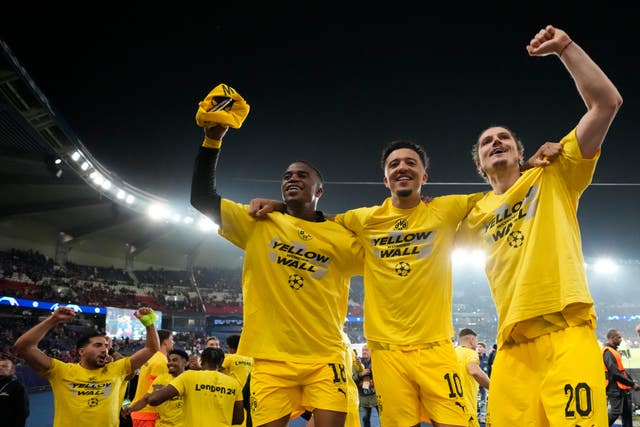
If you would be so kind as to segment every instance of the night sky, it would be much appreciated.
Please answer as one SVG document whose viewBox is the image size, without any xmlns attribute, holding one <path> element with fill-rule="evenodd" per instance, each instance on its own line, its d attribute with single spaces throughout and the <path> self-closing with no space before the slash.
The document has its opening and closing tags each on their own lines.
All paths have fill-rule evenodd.
<svg viewBox="0 0 640 427">
<path fill-rule="evenodd" d="M 556 57 L 528 57 L 525 47 L 534 34 L 548 23 L 563 29 L 592 56 L 621 91 L 625 102 L 608 134 L 594 179 L 595 184 L 585 191 L 579 210 L 586 256 L 610 255 L 640 260 L 640 226 L 637 213 L 640 199 L 639 149 L 636 140 L 640 125 L 640 65 L 638 25 L 631 10 L 612 6 L 537 9 L 526 3 L 501 8 L 455 4 L 433 11 L 428 3 L 418 3 L 423 11 L 402 2 L 363 3 L 361 8 L 340 3 L 299 2 L 293 7 L 268 1 L 257 9 L 249 2 L 231 6 L 211 2 L 207 9 L 180 11 L 181 5 L 162 12 L 157 5 L 116 10 L 112 4 L 62 11 L 56 8 L 3 15 L 0 34 L 53 106 L 100 162 L 131 184 L 185 206 L 188 201 L 193 160 L 203 136 L 194 119 L 197 103 L 221 81 L 234 87 L 251 104 L 251 113 L 241 129 L 228 132 L 219 163 L 218 188 L 222 195 L 244 203 L 257 196 L 280 197 L 276 181 L 291 160 L 306 159 L 318 166 L 328 182 L 318 208 L 331 212 L 379 203 L 389 194 L 383 185 L 378 156 L 386 143 L 402 137 L 423 144 L 431 158 L 429 194 L 465 193 L 485 189 L 468 154 L 480 131 L 489 125 L 506 124 L 523 138 L 528 156 L 544 141 L 557 141 L 574 127 L 586 109 L 568 73 Z M 474 183 L 478 185 L 444 185 L 440 183 Z"/>
</svg>

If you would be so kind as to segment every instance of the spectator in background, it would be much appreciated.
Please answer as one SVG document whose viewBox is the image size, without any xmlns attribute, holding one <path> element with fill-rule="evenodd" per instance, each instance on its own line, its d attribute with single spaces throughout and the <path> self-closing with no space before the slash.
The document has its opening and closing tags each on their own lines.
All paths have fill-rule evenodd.
<svg viewBox="0 0 640 427">
<path fill-rule="evenodd" d="M 212 336 L 207 338 L 205 344 L 205 348 L 220 348 L 220 343 L 219 339 L 215 336 Z"/>
<path fill-rule="evenodd" d="M 202 368 L 198 355 L 195 353 L 191 354 L 189 358 L 188 369 L 193 370 L 201 370 Z M 220 348 L 220 342 L 218 337 L 214 336 L 209 336 L 205 341 L 205 348 Z"/>
<path fill-rule="evenodd" d="M 15 366 L 12 360 L 3 358 L 0 362 L 0 413 L 3 416 L 2 425 L 6 427 L 24 427 L 29 413 L 29 402 L 28 395 L 24 386 L 18 379 L 15 374 Z"/>
<path fill-rule="evenodd" d="M 362 427 L 371 427 L 371 417 L 374 407 L 378 413 L 377 399 L 371 367 L 371 353 L 366 344 L 363 345 L 361 350 L 362 354 L 360 361 L 362 365 L 362 369 L 358 374 L 358 380 L 357 382 L 359 395 L 362 420 Z"/>
<path fill-rule="evenodd" d="M 602 348 L 605 372 L 606 376 L 606 390 L 609 407 L 608 420 L 611 427 L 620 416 L 622 419 L 622 427 L 632 427 L 633 404 L 632 403 L 632 390 L 638 390 L 640 387 L 630 376 L 626 371 L 623 365 L 620 353 L 616 351 L 622 340 L 622 336 L 617 329 L 612 329 L 607 332 L 607 342 Z"/>
<path fill-rule="evenodd" d="M 488 360 L 487 373 L 489 377 L 491 377 L 492 369 L 494 361 L 496 356 L 497 350 L 497 343 L 493 343 L 492 349 L 488 356 Z"/>
<path fill-rule="evenodd" d="M 478 422 L 483 423 L 485 422 L 486 414 L 487 393 L 488 389 L 480 385 L 479 390 L 477 402 L 478 406 L 477 408 Z M 480 369 L 489 377 L 489 357 L 486 352 L 486 343 L 482 342 L 478 342 L 476 348 L 478 355 Z"/>
<path fill-rule="evenodd" d="M 486 352 L 486 343 L 482 342 L 478 342 L 476 348 L 476 352 L 477 350 L 479 361 L 480 367 L 488 376 L 488 366 L 489 360 L 488 356 Z"/>
</svg>

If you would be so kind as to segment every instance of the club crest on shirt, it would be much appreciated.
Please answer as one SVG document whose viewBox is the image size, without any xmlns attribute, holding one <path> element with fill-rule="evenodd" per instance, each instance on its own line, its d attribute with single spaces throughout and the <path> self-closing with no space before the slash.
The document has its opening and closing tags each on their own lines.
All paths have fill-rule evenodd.
<svg viewBox="0 0 640 427">
<path fill-rule="evenodd" d="M 302 229 L 299 229 L 298 232 L 299 237 L 303 240 L 306 241 L 312 239 L 312 236 L 308 233 Z"/>
<path fill-rule="evenodd" d="M 402 219 L 398 219 L 394 224 L 393 229 L 396 230 L 404 230 L 408 228 L 408 222 L 406 218 L 400 218 Z"/>
<path fill-rule="evenodd" d="M 249 403 L 250 408 L 250 412 L 254 412 L 258 406 L 256 397 L 255 392 L 251 392 L 250 399 L 250 405 Z"/>
</svg>

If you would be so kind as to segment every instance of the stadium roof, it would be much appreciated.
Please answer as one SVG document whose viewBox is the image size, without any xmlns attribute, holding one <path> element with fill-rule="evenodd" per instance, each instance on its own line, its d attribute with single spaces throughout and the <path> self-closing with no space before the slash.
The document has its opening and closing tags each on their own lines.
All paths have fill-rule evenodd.
<svg viewBox="0 0 640 427">
<path fill-rule="evenodd" d="M 243 252 L 216 235 L 214 230 L 203 231 L 197 224 L 203 218 L 189 206 L 170 207 L 171 202 L 153 194 L 153 189 L 145 190 L 128 184 L 125 177 L 119 177 L 95 159 L 65 122 L 61 113 L 53 110 L 45 95 L 38 88 L 6 44 L 0 40 L 0 166 L 0 248 L 34 249 L 61 262 L 66 259 L 79 264 L 114 266 L 120 268 L 129 265 L 138 270 L 150 266 L 172 269 L 184 269 L 191 265 L 230 268 L 240 267 Z M 160 213 L 154 222 L 147 213 L 152 206 L 175 211 Z"/>
</svg>

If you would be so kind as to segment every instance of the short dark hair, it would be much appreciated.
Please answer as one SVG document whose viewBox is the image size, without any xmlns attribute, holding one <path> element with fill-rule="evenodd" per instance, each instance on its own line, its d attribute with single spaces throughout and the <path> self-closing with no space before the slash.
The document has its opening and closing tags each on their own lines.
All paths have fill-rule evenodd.
<svg viewBox="0 0 640 427">
<path fill-rule="evenodd" d="M 606 335 L 607 340 L 608 339 L 610 339 L 617 335 L 621 334 L 620 333 L 617 329 L 609 329 Z"/>
<path fill-rule="evenodd" d="M 408 140 L 397 140 L 390 143 L 383 149 L 381 157 L 381 167 L 383 171 L 385 168 L 386 160 L 393 151 L 404 148 L 410 149 L 416 152 L 422 161 L 424 166 L 425 171 L 429 165 L 429 159 L 424 148 L 420 145 Z"/>
<path fill-rule="evenodd" d="M 473 336 L 477 336 L 477 335 L 472 329 L 468 328 L 464 328 L 460 330 L 458 335 L 459 335 L 460 338 L 471 335 Z"/>
<path fill-rule="evenodd" d="M 291 164 L 296 163 L 302 163 L 311 168 L 316 174 L 321 184 L 324 181 L 323 176 L 319 170 L 319 169 L 314 166 L 313 164 L 306 160 L 296 160 L 291 163 Z"/>
<path fill-rule="evenodd" d="M 240 335 L 238 334 L 232 334 L 227 336 L 226 341 L 228 347 L 230 348 L 237 349 L 239 345 L 240 339 Z"/>
<path fill-rule="evenodd" d="M 76 345 L 76 349 L 79 349 L 84 347 L 89 344 L 92 338 L 97 337 L 105 337 L 104 333 L 96 331 L 93 331 L 86 333 L 80 337 L 77 341 Z"/>
<path fill-rule="evenodd" d="M 168 355 L 170 355 L 174 354 L 179 356 L 182 358 L 187 362 L 189 361 L 189 356 L 186 351 L 185 351 L 181 349 L 174 349 L 169 352 Z"/>
<path fill-rule="evenodd" d="M 158 333 L 160 343 L 172 336 L 172 331 L 170 330 L 164 329 L 160 329 L 157 331 Z"/>
<path fill-rule="evenodd" d="M 224 352 L 219 348 L 208 347 L 203 350 L 201 356 L 201 360 L 202 364 L 212 365 L 217 368 L 221 366 L 224 360 L 225 356 Z"/>
</svg>

